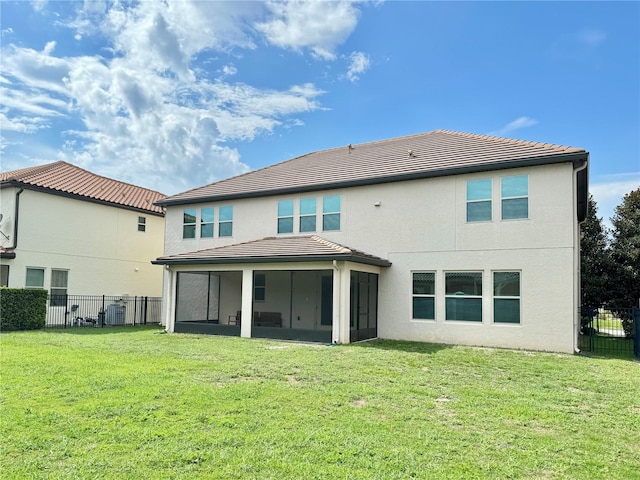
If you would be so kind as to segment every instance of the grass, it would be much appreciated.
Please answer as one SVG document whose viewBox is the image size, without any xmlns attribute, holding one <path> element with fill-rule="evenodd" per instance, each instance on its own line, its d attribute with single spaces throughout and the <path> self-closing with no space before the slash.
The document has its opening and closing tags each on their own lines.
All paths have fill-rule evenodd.
<svg viewBox="0 0 640 480">
<path fill-rule="evenodd" d="M 384 341 L 337 347 L 195 335 L 160 335 L 155 328 L 123 328 L 7 333 L 1 335 L 0 436 L 2 478 L 70 479 L 332 479 L 483 478 L 570 479 L 640 478 L 640 365 L 632 361 L 529 352 Z"/>
</svg>

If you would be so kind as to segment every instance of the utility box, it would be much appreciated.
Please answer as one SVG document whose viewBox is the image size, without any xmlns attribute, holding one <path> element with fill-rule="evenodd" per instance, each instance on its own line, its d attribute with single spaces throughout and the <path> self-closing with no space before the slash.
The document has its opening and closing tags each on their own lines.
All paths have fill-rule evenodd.
<svg viewBox="0 0 640 480">
<path fill-rule="evenodd" d="M 106 325 L 125 325 L 125 305 L 114 304 L 107 305 L 105 320 Z"/>
</svg>

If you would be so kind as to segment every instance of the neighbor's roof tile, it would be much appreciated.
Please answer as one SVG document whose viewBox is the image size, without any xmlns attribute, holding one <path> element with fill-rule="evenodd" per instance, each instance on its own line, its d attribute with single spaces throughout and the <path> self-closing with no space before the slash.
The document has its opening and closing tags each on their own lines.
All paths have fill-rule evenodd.
<svg viewBox="0 0 640 480">
<path fill-rule="evenodd" d="M 257 240 L 161 257 L 153 262 L 159 264 L 183 264 L 206 263 L 212 264 L 235 263 L 278 262 L 345 260 L 381 266 L 391 266 L 388 260 L 337 244 L 316 235 L 311 236 L 269 237 Z"/>
<path fill-rule="evenodd" d="M 41 189 L 72 196 L 150 212 L 157 214 L 163 214 L 163 208 L 153 204 L 165 197 L 162 193 L 95 174 L 63 161 L 58 161 L 53 163 L 0 173 L 0 184 L 12 184 Z"/>
<path fill-rule="evenodd" d="M 314 152 L 273 165 L 187 191 L 164 199 L 159 203 L 168 205 L 207 200 L 218 200 L 323 189 L 358 184 L 372 184 L 405 179 L 411 177 L 445 175 L 472 169 L 507 168 L 511 166 L 521 166 L 527 162 L 533 164 L 540 159 L 561 162 L 574 155 L 588 155 L 584 149 L 443 130 L 436 130 L 431 132 L 361 144 L 336 148 Z"/>
</svg>

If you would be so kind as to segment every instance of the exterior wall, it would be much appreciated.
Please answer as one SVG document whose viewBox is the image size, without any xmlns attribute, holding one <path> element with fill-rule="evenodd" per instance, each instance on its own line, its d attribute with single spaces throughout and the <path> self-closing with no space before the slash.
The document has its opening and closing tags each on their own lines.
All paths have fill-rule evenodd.
<svg viewBox="0 0 640 480">
<path fill-rule="evenodd" d="M 149 262 L 163 254 L 164 217 L 24 189 L 19 200 L 19 229 L 15 260 L 2 259 L 3 264 L 10 265 L 9 286 L 17 288 L 25 287 L 26 267 L 40 267 L 45 269 L 45 289 L 50 290 L 51 269 L 68 270 L 68 294 L 75 295 L 160 296 L 162 292 L 162 267 L 153 265 Z M 3 231 L 10 230 L 13 242 L 14 203 L 16 188 L 0 189 L 2 195 Z M 146 217 L 146 232 L 138 232 L 138 217 Z M 3 237 L 5 247 L 9 242 Z"/>
<path fill-rule="evenodd" d="M 300 198 L 314 197 L 318 199 L 317 236 L 390 260 L 393 266 L 382 270 L 379 281 L 378 334 L 385 338 L 573 352 L 574 346 L 574 330 L 577 264 L 576 209 L 573 165 L 568 163 L 400 182 L 284 196 L 278 196 L 185 206 L 189 208 L 228 205 L 234 206 L 233 237 L 182 240 L 182 206 L 168 207 L 167 215 L 165 255 L 276 236 L 278 200 L 294 199 L 296 215 Z M 444 321 L 444 271 L 483 271 L 483 323 Z M 496 270 L 520 271 L 521 277 L 521 323 L 517 325 L 493 324 L 492 319 L 492 272 Z M 515 175 L 529 175 L 528 220 L 500 220 L 500 177 Z M 436 271 L 436 321 L 412 320 L 412 271 Z M 469 179 L 493 179 L 491 221 L 466 223 L 466 184 Z M 341 231 L 321 232 L 322 195 L 341 195 Z M 294 219 L 297 228 L 297 214 Z"/>
</svg>

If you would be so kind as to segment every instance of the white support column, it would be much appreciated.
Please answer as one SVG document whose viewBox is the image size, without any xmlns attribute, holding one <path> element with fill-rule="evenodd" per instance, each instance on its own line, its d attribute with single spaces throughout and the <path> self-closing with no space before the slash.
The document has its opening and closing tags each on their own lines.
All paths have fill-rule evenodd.
<svg viewBox="0 0 640 480">
<path fill-rule="evenodd" d="M 163 273 L 164 280 L 163 285 L 163 304 L 162 321 L 167 332 L 174 332 L 175 322 L 175 305 L 176 299 L 175 278 L 176 274 L 169 265 L 165 265 Z"/>
<path fill-rule="evenodd" d="M 247 338 L 251 338 L 252 316 L 253 283 L 253 270 L 250 268 L 244 268 L 242 272 L 242 297 L 241 320 L 241 337 Z"/>
<path fill-rule="evenodd" d="M 333 266 L 334 283 L 333 284 L 333 318 L 332 339 L 334 343 L 346 344 L 350 343 L 350 270 L 345 264 L 345 262 L 338 262 L 334 261 Z"/>
</svg>

